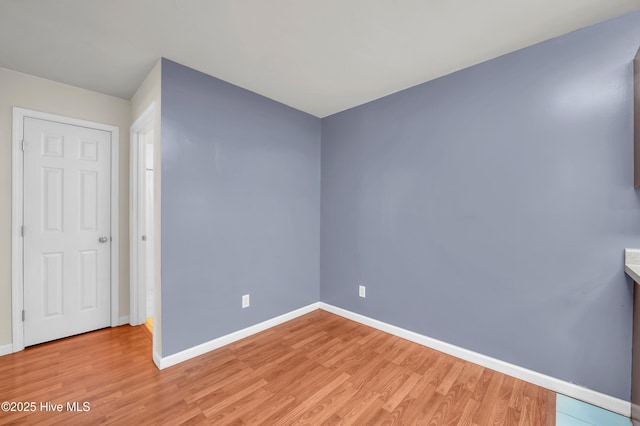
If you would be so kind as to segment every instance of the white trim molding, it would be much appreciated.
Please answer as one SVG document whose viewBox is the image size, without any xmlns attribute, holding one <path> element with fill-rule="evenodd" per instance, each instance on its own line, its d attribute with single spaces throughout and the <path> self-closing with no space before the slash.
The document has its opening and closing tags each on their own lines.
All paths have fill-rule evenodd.
<svg viewBox="0 0 640 426">
<path fill-rule="evenodd" d="M 12 155 L 12 246 L 11 250 L 12 268 L 12 316 L 12 351 L 16 352 L 24 349 L 24 338 L 21 314 L 23 307 L 23 241 L 21 233 L 21 228 L 23 220 L 23 153 L 20 146 L 24 131 L 23 123 L 26 113 L 14 107 L 13 112 Z"/>
<path fill-rule="evenodd" d="M 631 403 L 572 383 L 512 364 L 466 349 L 423 335 L 325 303 L 319 301 L 319 308 L 326 311 L 357 322 L 433 349 L 534 384 L 565 395 L 617 413 L 630 418 L 631 412 Z"/>
<path fill-rule="evenodd" d="M 159 369 L 164 369 L 206 353 L 265 330 L 293 319 L 319 309 L 319 302 L 317 302 L 298 309 L 240 330 L 190 348 L 166 357 L 160 357 L 154 352 L 154 361 Z"/>
<path fill-rule="evenodd" d="M 10 354 L 14 352 L 13 349 L 13 344 L 8 344 L 6 345 L 1 345 L 0 348 L 0 356 L 2 356 Z"/>
<path fill-rule="evenodd" d="M 119 318 L 119 322 L 118 325 L 120 326 L 131 323 L 129 318 L 130 318 L 127 314 L 127 316 L 122 316 Z"/>
<path fill-rule="evenodd" d="M 153 353 L 153 362 L 154 362 L 158 369 L 162 369 L 164 367 L 161 367 L 162 363 L 162 358 L 160 354 L 154 350 Z"/>
<path fill-rule="evenodd" d="M 23 224 L 23 208 L 24 202 L 23 183 L 24 179 L 23 170 L 23 153 L 21 147 L 24 129 L 23 120 L 27 117 L 102 130 L 111 133 L 111 281 L 111 305 L 110 320 L 111 326 L 120 326 L 119 309 L 119 221 L 119 127 L 48 113 L 13 107 L 12 160 L 12 243 L 11 254 L 12 276 L 12 352 L 24 350 L 24 330 L 22 318 L 22 311 L 24 306 L 23 293 L 24 278 L 23 273 L 23 239 L 21 235 L 21 228 Z"/>
</svg>

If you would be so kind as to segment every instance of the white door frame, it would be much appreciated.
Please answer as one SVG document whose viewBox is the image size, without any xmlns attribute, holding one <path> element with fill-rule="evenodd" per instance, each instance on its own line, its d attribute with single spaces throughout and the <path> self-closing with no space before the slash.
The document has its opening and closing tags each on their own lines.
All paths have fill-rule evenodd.
<svg viewBox="0 0 640 426">
<path fill-rule="evenodd" d="M 145 215 L 143 206 L 145 202 L 145 191 L 141 183 L 145 178 L 145 142 L 144 137 L 149 131 L 154 130 L 155 103 L 153 103 L 135 120 L 130 129 L 130 145 L 131 149 L 130 174 L 130 303 L 130 325 L 142 325 L 146 320 L 146 265 L 147 259 L 146 252 L 142 248 L 141 235 L 144 233 L 140 230 L 145 226 Z M 154 133 L 154 142 L 157 137 Z"/>
<path fill-rule="evenodd" d="M 111 252 L 111 269 L 110 273 L 111 297 L 111 327 L 119 326 L 119 283 L 118 279 L 119 269 L 119 207 L 118 203 L 119 143 L 119 127 L 47 113 L 20 108 L 13 106 L 12 165 L 12 249 L 11 253 L 12 261 L 12 351 L 17 352 L 24 349 L 24 327 L 22 315 L 24 307 L 23 293 L 24 285 L 23 264 L 23 239 L 22 235 L 24 196 L 23 156 L 22 145 L 24 126 L 24 119 L 28 117 L 95 129 L 110 132 L 111 136 Z"/>
</svg>

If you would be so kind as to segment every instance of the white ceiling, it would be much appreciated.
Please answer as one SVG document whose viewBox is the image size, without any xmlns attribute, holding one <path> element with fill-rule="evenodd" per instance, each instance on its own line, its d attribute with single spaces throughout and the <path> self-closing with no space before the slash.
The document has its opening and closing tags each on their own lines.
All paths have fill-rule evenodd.
<svg viewBox="0 0 640 426">
<path fill-rule="evenodd" d="M 129 100 L 159 57 L 165 57 L 317 116 L 323 117 L 472 65 L 603 20 L 640 8 L 639 0 L 322 0 L 0 0 L 0 66 Z"/>
</svg>

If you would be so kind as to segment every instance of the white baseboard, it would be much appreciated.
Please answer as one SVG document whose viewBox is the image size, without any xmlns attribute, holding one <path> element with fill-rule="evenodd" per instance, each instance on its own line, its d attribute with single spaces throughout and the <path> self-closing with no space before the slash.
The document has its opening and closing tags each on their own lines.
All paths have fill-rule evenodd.
<svg viewBox="0 0 640 426">
<path fill-rule="evenodd" d="M 517 378 L 565 395 L 620 414 L 627 417 L 631 414 L 631 403 L 572 383 L 571 383 L 509 363 L 423 335 L 392 325 L 319 301 L 319 308 L 343 317 L 380 330 L 433 349 Z"/>
<path fill-rule="evenodd" d="M 221 337 L 163 358 L 154 352 L 153 356 L 154 362 L 159 369 L 163 369 L 211 351 L 318 309 L 321 309 L 419 344 L 514 377 L 537 385 L 579 400 L 589 403 L 630 418 L 631 410 L 631 403 L 572 383 L 531 370 L 432 338 L 322 302 L 317 302 L 296 310 Z"/>
<path fill-rule="evenodd" d="M 4 345 L 0 345 L 0 356 L 2 356 L 10 354 L 14 352 L 13 349 L 13 344 L 8 344 Z"/>
<path fill-rule="evenodd" d="M 158 369 L 161 369 L 162 358 L 161 358 L 160 354 L 155 351 L 153 351 L 153 360 Z"/>
<path fill-rule="evenodd" d="M 319 309 L 319 302 L 317 302 L 290 312 L 243 329 L 215 339 L 166 357 L 159 357 L 157 360 L 154 352 L 154 361 L 159 369 L 163 369 L 214 350 L 221 347 L 270 328 L 295 318 L 313 311 Z"/>
<path fill-rule="evenodd" d="M 0 345 L 0 356 L 6 355 L 15 352 L 20 351 L 24 349 L 24 347 L 23 347 L 16 351 L 13 350 L 13 346 L 14 345 L 11 344 L 7 345 Z M 129 316 L 127 315 L 128 316 L 123 316 L 119 318 L 119 323 L 116 325 L 112 325 L 112 327 L 124 325 L 129 323 Z"/>
</svg>

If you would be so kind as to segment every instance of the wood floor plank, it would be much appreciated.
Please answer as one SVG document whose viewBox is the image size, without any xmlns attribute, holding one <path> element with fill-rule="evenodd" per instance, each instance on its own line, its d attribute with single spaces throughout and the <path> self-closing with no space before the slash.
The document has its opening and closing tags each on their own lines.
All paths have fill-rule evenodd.
<svg viewBox="0 0 640 426">
<path fill-rule="evenodd" d="M 372 419 L 379 417 L 381 413 L 380 412 L 385 410 L 382 409 L 383 401 L 378 398 L 374 400 L 372 404 L 368 408 L 368 409 L 361 413 L 359 417 L 354 421 L 353 425 L 371 425 L 375 424 Z"/>
<path fill-rule="evenodd" d="M 344 424 L 354 424 L 356 420 L 376 402 L 379 400 L 379 395 L 374 392 L 368 392 L 361 390 L 353 396 L 349 401 L 338 410 L 336 414 L 342 419 Z"/>
<path fill-rule="evenodd" d="M 89 412 L 65 412 L 38 411 L 32 412 L 0 412 L 0 424 L 168 424 L 283 425 L 296 424 L 412 424 L 486 426 L 514 425 L 551 426 L 555 421 L 555 393 L 323 311 L 319 310 L 159 372 L 151 360 L 151 337 L 145 326 L 110 328 L 32 347 L 18 353 L 0 357 L 0 401 L 28 401 L 62 403 L 77 401 L 90 403 Z"/>
<path fill-rule="evenodd" d="M 473 426 L 473 416 L 475 411 L 476 411 L 480 404 L 477 400 L 471 399 L 468 399 L 464 409 L 458 422 L 456 426 Z"/>
<path fill-rule="evenodd" d="M 381 370 L 388 366 L 389 362 L 382 358 L 374 356 L 363 363 L 360 369 L 354 372 L 349 373 L 351 377 L 350 381 L 353 383 L 355 388 L 359 389 L 366 388 L 370 388 L 370 382 L 377 376 Z"/>
<path fill-rule="evenodd" d="M 464 383 L 460 382 L 456 382 L 450 389 L 446 396 L 446 399 L 448 403 L 448 408 L 444 415 L 444 424 L 451 425 L 457 424 L 460 420 L 466 406 L 466 402 L 470 399 L 471 392 L 464 388 Z"/>
<path fill-rule="evenodd" d="M 523 408 L 521 414 L 520 420 L 518 424 L 520 426 L 542 424 L 536 415 L 537 413 L 536 401 L 525 395 L 523 402 Z"/>
<path fill-rule="evenodd" d="M 516 426 L 520 423 L 521 412 L 513 407 L 509 407 L 507 410 L 506 416 L 504 424 L 506 426 Z"/>
<path fill-rule="evenodd" d="M 507 376 L 504 379 L 500 388 L 496 402 L 493 407 L 488 424 L 494 426 L 501 426 L 504 424 L 507 412 L 509 402 L 515 381 L 515 378 Z"/>
<path fill-rule="evenodd" d="M 243 386 L 227 393 L 222 400 L 221 400 L 214 405 L 207 408 L 202 412 L 209 418 L 215 418 L 217 413 L 218 413 L 223 409 L 241 400 L 247 396 L 262 389 L 267 383 L 264 379 L 247 386 Z M 270 394 L 267 391 L 266 394 Z"/>
<path fill-rule="evenodd" d="M 409 393 L 416 385 L 422 376 L 416 373 L 412 373 L 410 377 L 403 383 L 401 387 L 391 394 L 382 408 L 390 412 L 393 412 L 397 407 L 406 397 Z"/>
<path fill-rule="evenodd" d="M 337 408 L 341 406 L 347 401 L 353 397 L 357 391 L 354 389 L 352 384 L 348 382 L 344 382 L 333 391 L 323 398 L 316 404 L 309 409 L 298 418 L 296 423 L 303 424 L 313 424 L 311 425 L 321 424 L 334 415 Z"/>
<path fill-rule="evenodd" d="M 463 369 L 465 362 L 463 361 L 457 361 L 452 367 L 439 385 L 436 389 L 436 393 L 437 392 L 445 396 L 449 391 L 458 378 Z"/>
<path fill-rule="evenodd" d="M 341 373 L 338 377 L 336 377 L 328 383 L 325 384 L 307 398 L 302 400 L 303 402 L 285 415 L 280 421 L 283 424 L 291 424 L 292 420 L 303 414 L 314 406 L 325 397 L 334 391 L 338 387 L 348 380 L 349 376 L 345 373 Z"/>
<path fill-rule="evenodd" d="M 523 396 L 525 382 L 520 380 L 516 379 L 513 387 L 511 396 L 509 402 L 508 406 L 519 412 L 522 406 L 522 402 L 524 395 Z"/>
<path fill-rule="evenodd" d="M 433 392 L 427 392 L 428 397 L 424 399 L 420 398 L 415 400 L 413 406 L 408 408 L 406 414 L 407 422 L 408 424 L 421 423 L 427 424 L 433 422 L 434 424 L 438 424 L 438 419 L 434 417 L 436 412 L 440 407 L 445 397 L 435 392 L 435 388 L 433 388 Z"/>
<path fill-rule="evenodd" d="M 249 424 L 261 424 L 266 423 L 265 420 L 280 413 L 285 411 L 288 407 L 292 406 L 295 401 L 294 397 L 290 395 L 283 395 L 275 394 L 260 403 L 257 403 L 253 408 L 248 410 L 241 415 L 243 422 Z"/>
<path fill-rule="evenodd" d="M 465 388 L 471 391 L 474 391 L 481 376 L 484 371 L 484 367 L 480 366 L 476 364 L 469 363 L 465 363 L 463 371 L 461 372 L 460 379 L 464 384 Z"/>
<path fill-rule="evenodd" d="M 479 424 L 489 424 L 489 419 L 493 410 L 493 407 L 497 404 L 499 392 L 503 381 L 507 376 L 501 374 L 496 372 L 491 372 L 493 373 L 488 387 L 481 401 L 481 407 L 477 411 L 474 421 Z"/>
<path fill-rule="evenodd" d="M 543 398 L 546 394 L 547 403 L 545 409 L 546 418 L 545 419 L 545 426 L 556 426 L 556 394 L 547 390 L 543 388 L 540 388 L 540 393 Z"/>
</svg>

